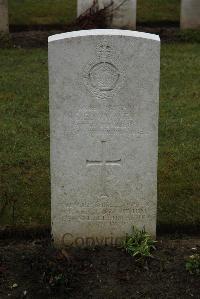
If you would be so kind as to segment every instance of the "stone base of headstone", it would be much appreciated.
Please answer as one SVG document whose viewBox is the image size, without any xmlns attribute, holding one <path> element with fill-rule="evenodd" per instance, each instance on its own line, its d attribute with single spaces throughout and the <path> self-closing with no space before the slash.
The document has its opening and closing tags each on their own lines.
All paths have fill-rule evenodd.
<svg viewBox="0 0 200 299">
<path fill-rule="evenodd" d="M 97 1 L 91 0 L 78 0 L 77 7 L 77 15 L 79 16 L 84 13 L 94 5 L 99 9 L 103 9 L 107 8 L 105 11 L 106 16 L 106 20 L 105 25 L 108 28 L 116 28 L 130 29 L 134 30 L 136 27 L 136 1 L 138 0 L 95 0 Z"/>
<path fill-rule="evenodd" d="M 181 29 L 200 29 L 200 0 L 182 0 L 181 7 L 181 18 L 180 23 Z"/>
</svg>

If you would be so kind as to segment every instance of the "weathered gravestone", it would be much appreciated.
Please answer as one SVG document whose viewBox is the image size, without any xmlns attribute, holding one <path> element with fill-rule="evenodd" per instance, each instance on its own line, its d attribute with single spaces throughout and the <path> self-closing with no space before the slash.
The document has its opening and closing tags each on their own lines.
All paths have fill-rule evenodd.
<svg viewBox="0 0 200 299">
<path fill-rule="evenodd" d="M 188 29 L 186 28 L 196 29 L 200 28 L 200 0 L 182 0 L 181 5 L 181 19 L 180 24 L 182 29 Z"/>
<path fill-rule="evenodd" d="M 0 0 L 0 32 L 7 33 L 8 33 L 9 29 L 8 18 L 8 4 L 7 0 Z"/>
<path fill-rule="evenodd" d="M 106 11 L 106 26 L 112 28 L 120 28 L 135 29 L 136 27 L 136 0 L 83 0 L 78 0 L 77 7 L 77 15 L 79 16 L 83 13 L 87 11 L 94 3 L 96 3 L 95 7 L 98 9 L 103 9 L 107 7 L 109 8 Z"/>
<path fill-rule="evenodd" d="M 116 244 L 120 238 L 131 232 L 132 226 L 143 227 L 154 236 L 156 235 L 157 173 L 158 112 L 160 46 L 159 37 L 151 34 L 120 30 L 88 30 L 55 35 L 49 38 L 50 108 L 51 146 L 52 219 L 52 230 L 55 244 L 82 245 L 88 245 L 89 241 L 96 244 Z"/>
</svg>

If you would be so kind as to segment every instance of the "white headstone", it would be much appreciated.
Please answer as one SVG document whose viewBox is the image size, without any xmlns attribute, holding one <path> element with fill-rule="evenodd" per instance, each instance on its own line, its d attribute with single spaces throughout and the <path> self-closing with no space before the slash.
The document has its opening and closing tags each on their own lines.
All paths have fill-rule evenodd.
<svg viewBox="0 0 200 299">
<path fill-rule="evenodd" d="M 107 11 L 108 15 L 106 19 L 106 23 L 107 27 L 114 28 L 118 28 L 135 29 L 136 27 L 136 1 L 138 0 L 96 0 L 97 5 L 99 9 L 104 9 L 102 8 L 108 7 L 113 1 L 113 5 L 109 7 Z M 78 0 L 77 7 L 77 15 L 79 16 L 91 7 L 95 1 L 93 0 Z"/>
<path fill-rule="evenodd" d="M 158 110 L 159 102 L 159 79 L 160 45 L 159 37 L 155 35 L 131 31 L 111 30 L 97 30 L 79 31 L 51 36 L 49 40 L 50 114 L 51 146 L 52 229 L 55 245 L 88 245 L 89 240 L 96 244 L 116 244 L 120 238 L 125 237 L 126 233 L 130 233 L 133 225 L 139 228 L 145 228 L 152 236 L 156 236 L 157 176 Z"/>
<path fill-rule="evenodd" d="M 181 19 L 180 24 L 182 29 L 200 29 L 200 0 L 182 0 L 181 5 Z"/>
<path fill-rule="evenodd" d="M 8 14 L 8 4 L 7 0 L 0 0 L 0 32 L 8 33 L 9 31 Z"/>
</svg>

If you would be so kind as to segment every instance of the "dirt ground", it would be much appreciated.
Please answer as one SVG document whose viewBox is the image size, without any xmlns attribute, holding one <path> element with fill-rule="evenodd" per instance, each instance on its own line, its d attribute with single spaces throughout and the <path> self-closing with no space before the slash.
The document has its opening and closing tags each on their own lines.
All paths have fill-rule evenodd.
<svg viewBox="0 0 200 299">
<path fill-rule="evenodd" d="M 48 43 L 48 36 L 59 33 L 80 30 L 103 28 L 105 28 L 104 25 L 102 14 L 98 15 L 90 16 L 84 16 L 75 20 L 75 22 L 68 25 L 60 25 L 56 24 L 46 25 L 14 26 L 10 26 L 10 32 L 9 36 L 0 36 L 0 48 L 10 47 L 19 48 L 36 48 L 47 47 Z M 167 22 L 161 23 L 138 24 L 136 30 L 138 31 L 157 34 L 160 36 L 162 43 L 181 42 L 192 42 L 194 41 L 199 42 L 199 36 L 198 32 L 183 33 L 180 31 L 179 24 Z"/>
<path fill-rule="evenodd" d="M 70 249 L 58 250 L 54 249 L 49 238 L 44 238 L 36 240 L 21 240 L 5 239 L 0 241 L 0 298 L 68 298 L 134 298 L 200 298 L 200 276 L 189 274 L 185 269 L 185 259 L 194 252 L 200 252 L 200 238 L 180 240 L 159 240 L 156 246 L 158 249 L 154 252 L 153 257 L 148 259 L 144 262 L 139 262 L 121 249 L 112 247 L 81 249 Z"/>
<path fill-rule="evenodd" d="M 0 48 L 8 47 L 21 48 L 40 48 L 47 47 L 48 43 L 48 36 L 49 36 L 63 32 L 71 31 L 69 27 L 67 30 L 55 30 L 57 29 L 51 30 L 34 30 L 14 32 L 11 32 L 9 38 L 7 37 L 1 37 L 0 40 Z M 161 40 L 166 43 L 173 42 L 184 42 L 191 41 L 186 38 L 186 37 L 179 34 L 179 30 L 176 27 L 172 28 L 161 28 L 139 27 L 137 30 L 139 31 L 153 33 L 160 35 Z"/>
</svg>

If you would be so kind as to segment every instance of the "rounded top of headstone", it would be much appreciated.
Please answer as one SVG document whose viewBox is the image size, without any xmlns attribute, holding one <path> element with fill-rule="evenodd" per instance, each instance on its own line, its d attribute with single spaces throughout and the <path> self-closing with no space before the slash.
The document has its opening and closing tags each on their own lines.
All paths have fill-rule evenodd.
<svg viewBox="0 0 200 299">
<path fill-rule="evenodd" d="M 48 42 L 50 42 L 67 39 L 79 37 L 90 36 L 123 36 L 139 38 L 154 40 L 159 42 L 160 40 L 159 36 L 155 34 L 146 33 L 142 32 L 128 30 L 110 29 L 94 29 L 90 30 L 87 30 L 75 31 L 64 33 L 53 35 L 48 37 Z"/>
</svg>

